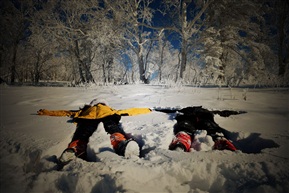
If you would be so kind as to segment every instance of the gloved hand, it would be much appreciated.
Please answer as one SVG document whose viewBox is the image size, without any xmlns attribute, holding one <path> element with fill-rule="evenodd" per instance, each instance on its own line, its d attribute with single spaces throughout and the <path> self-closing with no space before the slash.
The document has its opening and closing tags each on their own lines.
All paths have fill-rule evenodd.
<svg viewBox="0 0 289 193">
<path fill-rule="evenodd" d="M 41 109 L 37 111 L 37 114 L 40 115 L 45 115 L 49 114 L 49 111 L 45 109 Z"/>
</svg>

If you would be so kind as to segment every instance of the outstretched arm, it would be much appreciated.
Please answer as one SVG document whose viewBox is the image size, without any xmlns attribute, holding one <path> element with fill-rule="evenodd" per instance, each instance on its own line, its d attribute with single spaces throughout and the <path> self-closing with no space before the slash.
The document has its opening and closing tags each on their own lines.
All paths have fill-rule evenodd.
<svg viewBox="0 0 289 193">
<path fill-rule="evenodd" d="M 217 114 L 223 117 L 228 117 L 232 115 L 235 115 L 247 113 L 246 111 L 240 111 L 226 110 L 218 111 L 220 110 L 218 110 L 210 111 L 214 114 Z"/>
<path fill-rule="evenodd" d="M 155 108 L 151 108 L 155 111 L 166 113 L 174 113 L 181 110 L 183 108 L 177 107 L 153 107 Z"/>
<path fill-rule="evenodd" d="M 209 112 L 211 112 L 211 113 L 220 115 L 220 116 L 224 117 L 228 117 L 232 115 L 235 115 L 247 113 L 246 111 L 241 111 L 225 110 L 213 110 Z M 171 107 L 167 107 L 161 108 L 163 107 L 161 107 L 154 108 L 154 111 L 157 111 L 165 113 L 173 113 L 183 111 L 181 110 L 186 108 Z"/>
<path fill-rule="evenodd" d="M 71 117 L 71 116 L 73 117 L 77 112 L 78 111 L 58 110 L 53 110 L 41 109 L 37 111 L 38 116 L 39 115 L 54 116 L 66 116 Z"/>
<path fill-rule="evenodd" d="M 152 110 L 148 108 L 129 108 L 131 109 L 118 110 L 117 113 L 118 115 L 125 116 L 130 116 L 142 114 L 146 114 L 151 112 Z"/>
</svg>

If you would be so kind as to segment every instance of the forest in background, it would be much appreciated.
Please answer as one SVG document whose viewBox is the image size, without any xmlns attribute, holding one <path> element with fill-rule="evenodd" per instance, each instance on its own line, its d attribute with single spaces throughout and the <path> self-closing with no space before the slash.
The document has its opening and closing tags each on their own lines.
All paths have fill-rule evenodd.
<svg viewBox="0 0 289 193">
<path fill-rule="evenodd" d="M 87 84 L 128 84 L 140 82 L 147 84 L 154 82 L 162 84 L 177 83 L 203 86 L 207 85 L 238 86 L 246 84 L 268 86 L 289 86 L 289 2 L 285 0 L 163 0 L 53 0 L 1 0 L 0 5 L 1 22 L 0 73 L 1 82 L 12 84 L 51 82 L 65 81 L 72 85 Z"/>
</svg>

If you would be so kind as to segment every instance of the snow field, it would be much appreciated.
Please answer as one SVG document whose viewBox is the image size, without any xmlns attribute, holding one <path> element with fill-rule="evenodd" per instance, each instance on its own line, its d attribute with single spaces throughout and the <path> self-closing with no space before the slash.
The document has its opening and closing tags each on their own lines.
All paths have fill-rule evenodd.
<svg viewBox="0 0 289 193">
<path fill-rule="evenodd" d="M 288 89 L 249 89 L 247 93 L 247 100 L 243 99 L 243 89 L 239 88 L 234 89 L 220 88 L 171 87 L 144 85 L 126 85 L 120 86 L 77 88 L 31 87 L 1 87 L 1 125 L 0 130 L 1 192 L 98 192 L 184 192 L 188 193 L 219 192 L 287 192 L 289 188 L 288 145 L 289 134 L 288 121 L 289 116 Z M 74 160 L 61 171 L 56 171 L 54 160 L 66 147 L 75 131 L 75 125 L 66 117 L 51 117 L 34 115 L 41 107 L 52 110 L 63 109 L 77 109 L 95 98 L 104 98 L 114 109 L 122 109 L 134 107 L 171 107 L 202 106 L 209 109 L 217 109 L 244 110 L 249 113 L 225 118 L 215 115 L 216 122 L 228 131 L 234 144 L 241 149 L 237 152 L 223 151 L 211 151 L 208 147 L 211 143 L 210 138 L 201 132 L 195 150 L 189 153 L 169 151 L 168 147 L 173 137 L 174 114 L 155 112 L 148 114 L 121 118 L 121 123 L 125 131 L 134 136 L 143 149 L 142 158 L 128 159 L 118 156 L 112 151 L 109 139 L 101 124 L 90 139 L 88 150 L 89 162 L 78 159 Z"/>
</svg>

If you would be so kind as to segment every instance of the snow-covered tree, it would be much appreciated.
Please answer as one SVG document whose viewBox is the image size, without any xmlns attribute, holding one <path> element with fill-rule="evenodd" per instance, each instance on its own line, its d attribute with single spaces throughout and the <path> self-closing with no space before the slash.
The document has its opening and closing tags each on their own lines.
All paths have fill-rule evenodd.
<svg viewBox="0 0 289 193">
<path fill-rule="evenodd" d="M 227 85 L 233 84 L 235 85 L 240 83 L 244 79 L 249 79 L 250 75 L 257 79 L 263 79 L 266 74 L 266 68 L 268 57 L 272 61 L 274 58 L 274 54 L 267 40 L 268 38 L 266 22 L 264 17 L 265 11 L 262 2 L 256 0 L 252 1 L 246 0 L 237 1 L 221 0 L 211 5 L 210 10 L 206 16 L 206 24 L 207 28 L 203 30 L 202 37 L 204 48 L 202 53 L 206 63 L 206 69 L 209 74 L 213 73 L 215 78 L 217 76 L 219 80 Z"/>
<path fill-rule="evenodd" d="M 29 19 L 29 25 L 30 35 L 27 40 L 28 45 L 26 53 L 30 58 L 29 62 L 30 66 L 30 71 L 31 75 L 30 80 L 37 84 L 41 79 L 49 79 L 46 75 L 51 73 L 56 67 L 53 65 L 48 65 L 49 61 L 53 59 L 58 51 L 57 47 L 59 47 L 59 43 L 54 39 L 52 34 L 46 29 L 42 19 L 44 14 L 45 15 L 48 13 L 41 11 L 36 11 L 32 13 Z M 31 6 L 36 8 L 41 9 L 40 4 L 36 3 Z"/>
<path fill-rule="evenodd" d="M 222 61 L 220 60 L 223 49 L 221 46 L 221 42 L 219 38 L 220 36 L 219 30 L 213 27 L 209 27 L 205 32 L 207 37 L 203 38 L 202 45 L 203 43 L 204 47 L 203 49 L 199 51 L 201 55 L 201 57 L 204 61 L 205 65 L 203 70 L 203 74 L 202 76 L 208 77 L 214 81 L 212 82 L 217 82 L 218 77 L 223 76 L 224 76 L 224 74 L 223 70 L 221 70 L 222 65 Z"/>
<path fill-rule="evenodd" d="M 151 47 L 151 31 L 146 28 L 143 24 L 150 26 L 153 15 L 153 10 L 149 6 L 152 2 L 152 0 L 118 0 L 116 4 L 114 0 L 105 0 L 106 8 L 110 10 L 115 21 L 119 23 L 124 30 L 123 35 L 124 44 L 128 45 L 132 49 L 136 55 L 138 60 L 137 62 L 138 64 L 140 80 L 145 83 L 149 83 L 149 77 L 146 76 L 148 68 L 147 67 L 148 63 L 145 61 L 148 55 Z"/>
<path fill-rule="evenodd" d="M 103 82 L 108 83 L 114 82 L 117 77 L 114 77 L 116 71 L 114 70 L 116 67 L 115 59 L 119 57 L 120 52 L 123 47 L 121 39 L 122 31 L 123 30 L 111 17 L 104 14 L 102 18 L 98 18 L 96 22 L 92 27 L 91 32 L 90 30 L 89 35 L 94 47 L 93 50 L 95 56 L 93 62 L 96 65 L 92 67 L 92 71 L 97 71 L 95 70 L 101 69 Z"/>
<path fill-rule="evenodd" d="M 199 30 L 202 25 L 202 16 L 206 11 L 213 0 L 203 1 L 195 1 L 185 0 L 179 1 L 171 0 L 167 0 L 163 2 L 166 8 L 165 14 L 166 12 L 172 20 L 172 25 L 169 29 L 174 31 L 179 34 L 180 40 L 180 44 L 181 48 L 180 49 L 181 55 L 180 66 L 180 78 L 183 79 L 187 64 L 187 60 L 189 49 L 191 42 L 196 34 Z"/>
<path fill-rule="evenodd" d="M 270 35 L 274 36 L 274 41 L 277 45 L 276 44 L 278 55 L 278 62 L 279 68 L 278 75 L 282 77 L 286 74 L 286 71 L 288 71 L 289 61 L 289 7 L 289 1 L 287 0 L 272 0 L 274 1 L 270 1 L 266 2 L 269 10 L 268 13 L 267 13 L 270 27 L 273 29 L 274 33 Z"/>
<path fill-rule="evenodd" d="M 159 2 L 155 0 L 95 0 L 60 0 L 50 1 L 40 0 L 24 1 L 2 0 L 1 5 L 1 21 L 0 74 L 1 78 L 9 82 L 21 81 L 32 81 L 37 82 L 43 79 L 54 79 L 59 78 L 82 83 L 93 82 L 135 82 L 139 80 L 146 83 L 152 78 L 158 77 L 159 82 L 169 80 L 195 84 L 220 82 L 227 85 L 238 85 L 243 81 L 251 81 L 255 83 L 275 82 L 279 79 L 285 80 L 288 75 L 288 1 L 284 0 L 210 0 L 206 1 L 200 0 L 195 1 L 183 0 L 179 1 L 171 0 L 166 0 Z M 171 44 L 173 36 L 178 39 L 178 45 Z"/>
<path fill-rule="evenodd" d="M 46 42 L 40 43 L 43 45 L 35 45 L 34 47 L 46 45 L 49 45 L 56 41 L 59 45 L 54 50 L 55 54 L 62 57 L 66 57 L 70 59 L 71 68 L 73 70 L 75 82 L 86 83 L 98 81 L 109 82 L 113 81 L 113 60 L 115 53 L 119 48 L 120 42 L 118 27 L 112 20 L 107 12 L 100 3 L 99 1 L 87 0 L 83 1 L 71 0 L 65 0 L 63 1 L 41 1 L 38 7 L 36 9 L 38 13 L 34 15 L 33 22 L 31 22 L 31 31 L 33 31 L 32 37 L 35 37 L 35 32 L 39 31 L 42 34 L 49 34 L 50 38 L 45 38 Z"/>
<path fill-rule="evenodd" d="M 177 71 L 178 73 L 178 66 L 179 60 L 178 55 L 179 53 L 177 49 L 174 49 L 171 43 L 168 39 L 166 33 L 161 33 L 158 37 L 153 49 L 152 53 L 149 58 L 150 68 L 151 72 L 156 75 L 157 75 L 159 84 L 160 83 L 167 82 L 168 80 L 173 81 L 171 80 L 176 81 L 176 80 L 178 76 Z"/>
<path fill-rule="evenodd" d="M 19 47 L 24 44 L 27 37 L 29 33 L 28 28 L 29 24 L 28 22 L 29 16 L 33 11 L 31 6 L 31 1 L 25 0 L 18 2 L 13 1 L 9 0 L 0 0 L 1 29 L 1 37 L 0 35 L 1 43 L 1 78 L 5 79 L 8 83 L 9 82 L 13 83 L 20 79 L 18 69 L 22 64 L 17 62 L 19 57 Z"/>
</svg>

